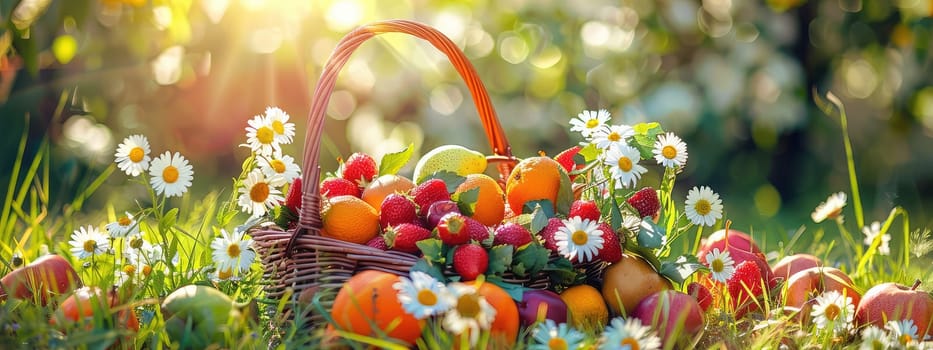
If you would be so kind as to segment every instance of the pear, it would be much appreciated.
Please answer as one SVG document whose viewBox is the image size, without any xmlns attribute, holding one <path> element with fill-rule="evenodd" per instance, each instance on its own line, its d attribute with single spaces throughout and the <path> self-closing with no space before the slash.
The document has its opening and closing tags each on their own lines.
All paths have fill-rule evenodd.
<svg viewBox="0 0 933 350">
<path fill-rule="evenodd" d="M 413 176 L 416 184 L 420 184 L 429 176 L 439 171 L 448 171 L 456 174 L 462 176 L 484 172 L 487 165 L 487 161 L 484 154 L 458 145 L 444 145 L 433 149 L 421 157 L 416 165 Z"/>
</svg>

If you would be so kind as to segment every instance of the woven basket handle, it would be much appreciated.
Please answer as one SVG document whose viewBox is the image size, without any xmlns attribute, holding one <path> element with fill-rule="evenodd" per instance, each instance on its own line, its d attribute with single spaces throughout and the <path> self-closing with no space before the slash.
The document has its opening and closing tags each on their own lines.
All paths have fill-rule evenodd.
<svg viewBox="0 0 933 350">
<path fill-rule="evenodd" d="M 496 161 L 512 159 L 511 150 L 484 85 L 480 80 L 473 66 L 459 48 L 448 38 L 436 29 L 420 23 L 406 20 L 388 20 L 364 25 L 347 34 L 338 44 L 324 67 L 322 74 L 313 93 L 305 138 L 304 153 L 302 207 L 299 217 L 299 228 L 289 243 L 288 252 L 290 252 L 295 239 L 304 230 L 317 231 L 322 225 L 320 214 L 320 194 L 317 184 L 320 174 L 320 168 L 318 164 L 325 114 L 338 74 L 353 52 L 366 40 L 382 33 L 405 33 L 426 40 L 446 55 L 467 85 L 470 91 L 494 156 L 489 158 Z M 507 176 L 509 169 L 509 161 L 499 162 L 499 171 Z"/>
</svg>

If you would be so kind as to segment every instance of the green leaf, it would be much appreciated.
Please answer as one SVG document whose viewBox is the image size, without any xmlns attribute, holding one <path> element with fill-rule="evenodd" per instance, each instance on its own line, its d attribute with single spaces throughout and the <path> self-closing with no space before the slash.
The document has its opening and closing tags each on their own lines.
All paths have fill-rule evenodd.
<svg viewBox="0 0 933 350">
<path fill-rule="evenodd" d="M 679 284 L 683 283 L 688 278 L 696 272 L 707 268 L 698 261 L 697 257 L 690 255 L 683 255 L 672 261 L 663 261 L 659 270 L 660 274 Z"/>
<path fill-rule="evenodd" d="M 614 231 L 619 232 L 623 225 L 624 221 L 617 198 L 612 196 L 609 211 L 610 209 L 610 225 Z"/>
<path fill-rule="evenodd" d="M 600 151 L 595 145 L 591 143 L 583 147 L 578 154 L 584 157 L 585 162 L 591 162 L 597 160 L 600 153 Z"/>
<path fill-rule="evenodd" d="M 512 245 L 499 245 L 489 249 L 489 264 L 487 268 L 487 275 L 500 275 L 506 271 L 512 263 L 513 249 Z"/>
<path fill-rule="evenodd" d="M 179 209 L 177 208 L 172 208 L 163 216 L 159 223 L 159 227 L 160 231 L 164 232 L 168 232 L 168 230 L 174 226 L 176 222 Z"/>
<path fill-rule="evenodd" d="M 512 258 L 512 272 L 521 277 L 530 276 L 542 271 L 547 265 L 551 251 L 540 244 L 534 242 L 519 249 Z"/>
<path fill-rule="evenodd" d="M 514 223 L 522 226 L 528 228 L 530 231 L 532 223 L 534 214 L 520 214 L 513 217 L 505 220 L 508 222 Z"/>
<path fill-rule="evenodd" d="M 637 135 L 645 135 L 649 134 L 653 130 L 660 130 L 661 128 L 659 122 L 644 122 L 633 125 L 632 127 L 636 134 Z M 662 131 L 656 133 L 658 134 L 664 132 Z"/>
<path fill-rule="evenodd" d="M 564 215 L 568 215 L 574 198 L 572 183 L 567 172 L 561 167 L 559 167 L 560 175 L 560 183 L 556 200 L 556 212 Z"/>
<path fill-rule="evenodd" d="M 443 273 L 442 264 L 433 263 L 424 258 L 415 261 L 417 262 L 412 266 L 411 271 L 418 271 L 426 273 L 430 275 L 434 278 L 443 283 L 447 281 L 447 277 Z"/>
<path fill-rule="evenodd" d="M 434 262 L 437 262 L 443 264 L 445 263 L 445 255 L 443 250 L 443 244 L 441 240 L 436 238 L 429 238 L 417 242 L 416 244 L 422 253 L 424 259 Z"/>
<path fill-rule="evenodd" d="M 476 204 L 478 199 L 480 187 L 476 187 L 466 191 L 454 194 L 451 199 L 456 202 L 461 213 L 466 216 L 472 216 L 475 211 Z"/>
<path fill-rule="evenodd" d="M 453 172 L 445 170 L 441 170 L 433 173 L 424 177 L 424 179 L 418 182 L 419 184 L 435 178 L 444 181 L 447 187 L 448 193 L 452 193 L 465 181 L 465 177 L 459 175 Z"/>
<path fill-rule="evenodd" d="M 646 216 L 642 219 L 637 238 L 639 245 L 646 248 L 658 248 L 662 245 L 665 232 L 663 228 L 653 222 L 651 217 Z"/>
<path fill-rule="evenodd" d="M 540 232 L 543 228 L 547 226 L 549 218 L 544 212 L 543 210 L 540 210 L 540 205 L 531 215 L 530 225 L 528 227 L 530 232 L 535 233 Z"/>
<path fill-rule="evenodd" d="M 572 263 L 567 259 L 563 257 L 553 261 L 549 261 L 544 270 L 550 278 L 552 284 L 560 286 L 564 286 L 572 284 L 576 281 L 578 274 L 574 269 Z"/>
<path fill-rule="evenodd" d="M 379 170 L 379 175 L 384 175 L 395 174 L 408 163 L 413 153 L 414 148 L 414 144 L 410 144 L 405 148 L 398 152 L 385 154 L 380 161 Z"/>
<path fill-rule="evenodd" d="M 636 134 L 633 139 L 634 142 L 629 144 L 638 149 L 641 155 L 642 159 L 649 159 L 653 157 L 652 151 L 658 135 L 663 133 L 664 131 L 657 122 L 652 122 L 648 123 L 640 123 L 633 126 Z"/>
<path fill-rule="evenodd" d="M 491 283 L 503 289 L 514 301 L 518 302 L 522 301 L 524 291 L 527 289 L 521 285 L 507 282 L 499 277 L 493 276 L 489 277 L 485 280 L 485 283 Z"/>
</svg>

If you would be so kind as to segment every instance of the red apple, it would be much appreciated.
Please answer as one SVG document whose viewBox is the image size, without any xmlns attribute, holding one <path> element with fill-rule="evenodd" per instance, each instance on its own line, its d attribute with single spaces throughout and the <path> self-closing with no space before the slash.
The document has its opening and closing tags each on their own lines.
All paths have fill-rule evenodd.
<svg viewBox="0 0 933 350">
<path fill-rule="evenodd" d="M 843 271 L 830 267 L 813 267 L 797 272 L 788 279 L 785 292 L 785 305 L 799 309 L 804 307 L 806 303 L 818 295 L 828 291 L 837 291 L 842 294 L 852 298 L 852 304 L 858 307 L 860 300 L 860 295 L 856 290 L 852 281 Z"/>
<path fill-rule="evenodd" d="M 97 317 L 115 317 L 116 324 L 124 328 L 136 331 L 139 331 L 139 322 L 135 314 L 132 310 L 121 307 L 120 311 L 115 310 L 120 303 L 116 291 L 105 292 L 99 288 L 95 287 L 83 287 L 76 290 L 61 303 L 53 317 L 49 320 L 51 325 L 65 324 L 69 322 L 75 322 L 87 319 L 93 319 L 96 313 L 104 313 Z"/>
<path fill-rule="evenodd" d="M 922 339 L 928 336 L 933 336 L 933 295 L 918 289 L 921 280 L 917 280 L 913 286 L 909 287 L 894 283 L 883 283 L 870 288 L 865 294 L 857 308 L 855 318 L 856 324 L 861 327 L 870 324 L 880 327 L 884 326 L 885 321 L 911 319 L 918 328 L 918 335 Z"/>
<path fill-rule="evenodd" d="M 772 267 L 774 277 L 783 278 L 785 282 L 795 273 L 808 268 L 823 266 L 821 260 L 815 256 L 808 254 L 795 254 L 793 255 L 785 256 Z"/>
<path fill-rule="evenodd" d="M 643 324 L 650 325 L 657 330 L 666 349 L 673 343 L 675 348 L 692 348 L 698 339 L 704 327 L 703 311 L 695 298 L 682 292 L 671 290 L 663 290 L 647 297 L 640 302 L 630 316 L 640 319 Z"/>
<path fill-rule="evenodd" d="M 751 260 L 755 262 L 759 269 L 764 280 L 769 282 L 770 287 L 775 287 L 777 282 L 770 267 L 767 263 L 767 259 L 749 235 L 740 231 L 731 229 L 729 230 L 719 230 L 710 235 L 703 243 L 697 254 L 698 259 L 702 262 L 706 262 L 706 256 L 715 249 L 719 249 L 719 251 L 728 251 L 736 266 L 742 262 Z"/>
<path fill-rule="evenodd" d="M 42 305 L 46 305 L 52 295 L 66 294 L 83 284 L 78 274 L 69 262 L 61 256 L 55 255 L 45 255 L 23 267 L 10 272 L 0 280 L 4 290 L 10 292 L 9 296 L 14 298 L 35 300 Z M 7 293 L 1 293 L 0 300 L 7 298 Z"/>
<path fill-rule="evenodd" d="M 522 325 L 526 327 L 544 319 L 549 319 L 558 324 L 567 322 L 568 309 L 566 304 L 557 293 L 548 290 L 530 289 L 526 289 L 522 297 L 522 301 L 516 303 L 518 308 L 519 316 Z"/>
</svg>

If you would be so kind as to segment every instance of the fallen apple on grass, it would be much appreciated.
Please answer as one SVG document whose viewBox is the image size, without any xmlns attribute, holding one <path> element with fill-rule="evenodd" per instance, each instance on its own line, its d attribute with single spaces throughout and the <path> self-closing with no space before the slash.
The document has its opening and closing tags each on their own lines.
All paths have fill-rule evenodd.
<svg viewBox="0 0 933 350">
<path fill-rule="evenodd" d="M 854 284 L 847 274 L 838 269 L 830 267 L 813 267 L 797 272 L 788 279 L 784 296 L 785 306 L 801 308 L 809 301 L 821 294 L 828 291 L 836 291 L 848 297 L 852 297 L 852 304 L 858 307 L 861 296 L 855 288 Z"/>
<path fill-rule="evenodd" d="M 61 256 L 52 254 L 42 256 L 25 266 L 10 272 L 1 279 L 0 300 L 4 300 L 8 297 L 19 299 L 33 300 L 44 307 L 49 301 L 51 296 L 67 294 L 83 284 L 78 274 L 69 262 Z"/>
<path fill-rule="evenodd" d="M 703 315 L 703 311 L 695 298 L 682 292 L 671 290 L 664 290 L 646 297 L 636 307 L 630 316 L 640 319 L 643 324 L 650 325 L 657 331 L 665 348 L 692 348 L 699 339 L 705 325 Z"/>
<path fill-rule="evenodd" d="M 776 278 L 781 278 L 786 281 L 797 272 L 810 268 L 823 266 L 822 261 L 817 257 L 810 254 L 804 254 L 797 254 L 786 256 L 772 266 L 772 272 Z"/>
<path fill-rule="evenodd" d="M 873 325 L 883 328 L 886 321 L 912 320 L 918 329 L 918 335 L 920 339 L 933 335 L 933 296 L 928 292 L 919 289 L 920 283 L 919 279 L 910 287 L 894 283 L 883 283 L 875 286 L 866 291 L 856 310 L 855 321 L 860 326 Z"/>
<path fill-rule="evenodd" d="M 203 349 L 212 344 L 224 344 L 227 336 L 234 336 L 243 323 L 239 305 L 224 293 L 212 287 L 201 285 L 187 285 L 176 290 L 167 296 L 161 304 L 162 315 L 165 320 L 165 329 L 170 339 L 184 349 Z"/>
<path fill-rule="evenodd" d="M 97 287 L 83 287 L 77 289 L 60 304 L 50 320 L 51 325 L 64 325 L 70 322 L 91 320 L 96 317 L 113 317 L 113 323 L 118 327 L 135 331 L 139 330 L 139 321 L 133 310 L 122 304 L 115 290 L 106 292 Z"/>
</svg>

